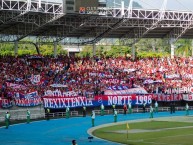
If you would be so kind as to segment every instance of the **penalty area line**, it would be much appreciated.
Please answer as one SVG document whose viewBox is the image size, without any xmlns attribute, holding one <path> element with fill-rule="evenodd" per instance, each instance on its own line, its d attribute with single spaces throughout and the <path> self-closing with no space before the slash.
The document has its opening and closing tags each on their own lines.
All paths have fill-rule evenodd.
<svg viewBox="0 0 193 145">
<path fill-rule="evenodd" d="M 175 137 L 188 136 L 192 136 L 193 134 L 186 134 L 184 135 L 176 135 L 170 136 L 160 137 L 152 138 L 144 139 L 132 140 L 128 140 L 126 141 L 135 142 L 140 142 L 152 144 L 161 144 L 166 145 L 169 143 L 161 143 L 148 141 L 148 140 L 155 139 L 165 138 L 169 138 L 172 137 L 170 138 Z M 175 144 L 177 143 L 173 144 L 170 143 L 170 145 L 183 145 L 181 144 Z"/>
<path fill-rule="evenodd" d="M 149 142 L 143 141 L 143 143 L 153 144 L 157 144 L 157 145 L 161 144 L 164 145 L 168 145 L 168 143 L 164 143 L 156 142 Z M 183 145 L 181 144 L 171 144 L 170 142 L 170 145 Z"/>
<path fill-rule="evenodd" d="M 188 136 L 192 136 L 193 134 L 187 134 L 183 135 L 175 135 L 171 136 L 173 135 L 169 136 L 162 137 L 150 138 L 144 140 L 158 139 L 162 138 L 166 138 L 179 137 Z"/>
<path fill-rule="evenodd" d="M 143 139 L 139 139 L 137 140 L 128 140 L 126 141 L 132 142 L 136 142 L 137 143 L 141 142 L 151 144 L 155 144 L 160 145 L 158 144 L 163 145 L 168 145 L 168 143 L 164 143 L 156 142 L 152 142 L 144 141 Z M 181 144 L 169 144 L 172 145 L 183 145 Z"/>
</svg>

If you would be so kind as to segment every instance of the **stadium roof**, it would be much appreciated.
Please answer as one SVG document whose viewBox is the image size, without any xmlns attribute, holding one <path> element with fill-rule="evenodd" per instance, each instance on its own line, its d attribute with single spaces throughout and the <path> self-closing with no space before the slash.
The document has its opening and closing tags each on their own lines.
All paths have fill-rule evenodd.
<svg viewBox="0 0 193 145">
<path fill-rule="evenodd" d="M 67 11 L 63 3 L 59 1 L 55 2 L 49 1 L 41 1 L 41 6 L 39 0 L 22 0 L 18 1 L 14 0 L 1 0 L 0 5 L 1 8 L 0 13 L 0 42 L 15 41 L 25 41 L 29 38 L 42 43 L 53 42 L 60 42 L 76 44 L 89 44 L 96 43 L 105 38 L 118 38 L 123 43 L 129 39 L 134 39 L 135 42 L 143 38 L 172 38 L 174 42 L 180 38 L 184 38 L 193 39 L 193 12 L 188 7 L 186 11 L 176 10 L 176 5 L 173 11 L 172 9 L 167 7 L 168 1 L 166 0 L 162 0 L 162 3 L 157 3 L 157 8 L 155 5 L 150 10 L 147 0 L 146 3 L 140 3 L 141 0 L 136 1 L 134 0 L 124 4 L 120 2 L 120 6 L 106 7 L 98 7 L 94 10 L 86 8 L 72 13 Z M 138 3 L 137 7 L 133 6 L 134 3 Z"/>
</svg>

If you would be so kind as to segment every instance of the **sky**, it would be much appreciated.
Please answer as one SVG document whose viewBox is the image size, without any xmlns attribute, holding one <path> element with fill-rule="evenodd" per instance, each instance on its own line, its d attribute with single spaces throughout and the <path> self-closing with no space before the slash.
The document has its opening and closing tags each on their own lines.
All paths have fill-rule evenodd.
<svg viewBox="0 0 193 145">
<path fill-rule="evenodd" d="M 193 11 L 193 0 L 167 0 L 166 9 L 168 10 L 172 10 L 187 11 Z M 148 8 L 154 7 L 157 8 L 161 9 L 162 5 L 164 1 L 165 0 L 133 0 L 135 1 L 142 5 L 143 7 Z"/>
<path fill-rule="evenodd" d="M 167 0 L 166 10 L 170 10 L 187 11 L 193 11 L 193 0 Z M 140 5 L 145 9 L 161 9 L 162 5 L 164 1 L 165 0 L 133 0 L 133 2 L 139 4 Z M 116 5 L 116 6 L 120 6 L 122 0 L 107 0 L 108 6 L 113 6 L 113 2 L 115 1 Z M 130 0 L 123 0 L 125 3 L 125 7 L 129 7 L 128 6 Z M 44 1 L 50 1 L 57 2 L 61 2 L 64 0 L 41 0 Z M 101 1 L 105 1 L 106 0 L 103 0 Z M 91 2 L 93 1 L 91 0 L 90 0 Z M 136 4 L 134 5 L 137 6 Z M 100 2 L 101 0 L 99 0 Z"/>
<path fill-rule="evenodd" d="M 170 10 L 187 11 L 193 11 L 193 0 L 167 0 L 166 9 L 166 10 Z M 148 9 L 161 9 L 163 4 L 164 0 L 133 0 L 134 3 L 137 3 L 143 7 L 143 8 Z M 117 7 L 119 3 L 119 6 L 122 0 L 105 0 L 112 6 L 114 1 L 117 3 Z M 125 6 L 127 7 L 129 3 L 130 0 L 123 0 L 125 2 Z M 137 6 L 136 4 L 135 6 Z"/>
</svg>

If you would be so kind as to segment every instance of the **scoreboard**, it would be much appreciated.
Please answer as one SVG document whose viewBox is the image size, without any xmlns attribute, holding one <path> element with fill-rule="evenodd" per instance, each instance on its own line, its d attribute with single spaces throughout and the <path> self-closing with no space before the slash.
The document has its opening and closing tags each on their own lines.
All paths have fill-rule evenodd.
<svg viewBox="0 0 193 145">
<path fill-rule="evenodd" d="M 99 7 L 99 3 L 98 0 L 75 0 L 75 10 L 78 11 L 79 11 L 80 7 L 86 7 L 84 8 L 89 7 Z"/>
<path fill-rule="evenodd" d="M 72 13 L 89 14 L 99 14 L 102 8 L 103 9 L 106 5 L 106 0 L 66 0 L 66 11 L 68 14 L 69 12 Z"/>
</svg>

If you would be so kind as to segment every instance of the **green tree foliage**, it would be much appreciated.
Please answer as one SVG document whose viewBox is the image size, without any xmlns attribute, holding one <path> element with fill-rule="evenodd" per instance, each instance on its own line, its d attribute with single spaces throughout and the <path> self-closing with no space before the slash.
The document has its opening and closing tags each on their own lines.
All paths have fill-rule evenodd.
<svg viewBox="0 0 193 145">
<path fill-rule="evenodd" d="M 30 44 L 19 44 L 18 47 L 18 56 L 27 55 L 32 55 L 37 54 L 36 50 L 34 45 L 29 43 Z M 14 46 L 13 47 L 14 49 Z"/>
<path fill-rule="evenodd" d="M 111 49 L 110 48 L 107 52 L 106 50 L 106 57 L 115 57 L 124 56 L 130 53 L 131 52 L 131 48 L 127 46 L 112 46 Z"/>
<path fill-rule="evenodd" d="M 167 41 L 164 39 L 141 39 L 136 45 L 138 51 L 142 51 L 153 52 L 165 52 L 163 51 L 169 52 L 170 50 L 169 51 L 169 46 L 168 41 Z"/>
<path fill-rule="evenodd" d="M 166 52 L 162 53 L 164 52 L 159 53 L 161 52 L 150 52 L 142 51 L 137 53 L 137 58 L 152 58 L 156 57 L 159 58 L 169 56 L 169 53 Z"/>
<path fill-rule="evenodd" d="M 175 45 L 176 47 L 175 53 L 177 56 L 181 56 L 185 57 L 193 55 L 192 54 L 192 40 L 188 39 L 181 39 L 177 41 Z"/>
<path fill-rule="evenodd" d="M 0 46 L 0 55 L 3 56 L 10 56 L 14 55 L 14 53 L 13 44 L 9 43 L 1 43 Z"/>
<path fill-rule="evenodd" d="M 156 57 L 165 57 L 170 55 L 170 47 L 167 40 L 165 39 L 142 39 L 135 45 L 136 48 L 137 56 L 136 56 L 137 58 Z"/>
<path fill-rule="evenodd" d="M 90 45 L 87 46 L 86 45 L 78 55 L 80 57 L 92 57 L 93 55 L 93 50 L 92 46 L 88 46 Z"/>
<path fill-rule="evenodd" d="M 26 43 L 28 44 L 18 44 L 18 56 L 27 55 L 33 55 L 37 54 L 36 49 L 34 45 L 30 43 Z M 0 46 L 0 55 L 3 56 L 14 56 L 14 44 L 12 43 L 1 43 Z M 53 50 L 53 45 L 41 45 L 39 49 L 40 49 L 40 54 L 44 56 L 47 55 L 51 55 L 49 56 L 53 55 L 54 51 Z M 61 45 L 57 45 L 57 50 L 59 55 L 66 55 L 67 53 L 67 51 L 62 49 L 62 46 Z"/>
<path fill-rule="evenodd" d="M 125 56 L 125 55 L 130 53 L 131 50 L 132 49 L 126 46 L 109 46 L 111 47 L 107 46 L 96 46 L 96 56 L 101 57 L 114 57 Z M 93 55 L 93 50 L 92 46 L 85 46 L 82 51 L 83 52 L 80 52 L 79 56 L 82 57 L 92 57 Z"/>
<path fill-rule="evenodd" d="M 136 53 L 136 57 L 140 58 L 149 57 L 157 57 L 170 56 L 170 44 L 169 44 L 167 39 L 142 39 L 137 43 L 135 45 Z M 97 44 L 96 49 L 96 56 L 101 57 L 114 57 L 125 56 L 131 56 L 131 46 L 119 46 L 115 45 L 111 46 L 98 46 Z M 176 42 L 175 47 L 176 45 L 175 54 L 175 55 L 180 56 L 191 56 L 192 54 L 192 40 L 186 39 L 180 39 L 180 40 Z M 19 56 L 28 54 L 32 55 L 37 54 L 36 49 L 34 45 L 29 43 L 23 44 L 18 43 L 18 54 Z M 14 43 L 1 43 L 0 46 L 0 55 L 3 56 L 13 56 L 14 54 Z M 46 55 L 53 56 L 54 52 L 54 46 L 52 45 L 41 45 L 39 49 L 40 49 L 40 53 L 44 56 Z M 93 57 L 93 46 L 91 45 L 86 45 L 88 46 L 84 46 L 82 51 L 77 55 L 80 57 Z M 57 45 L 57 54 L 60 55 L 67 55 L 67 51 L 63 49 L 61 45 Z"/>
</svg>

